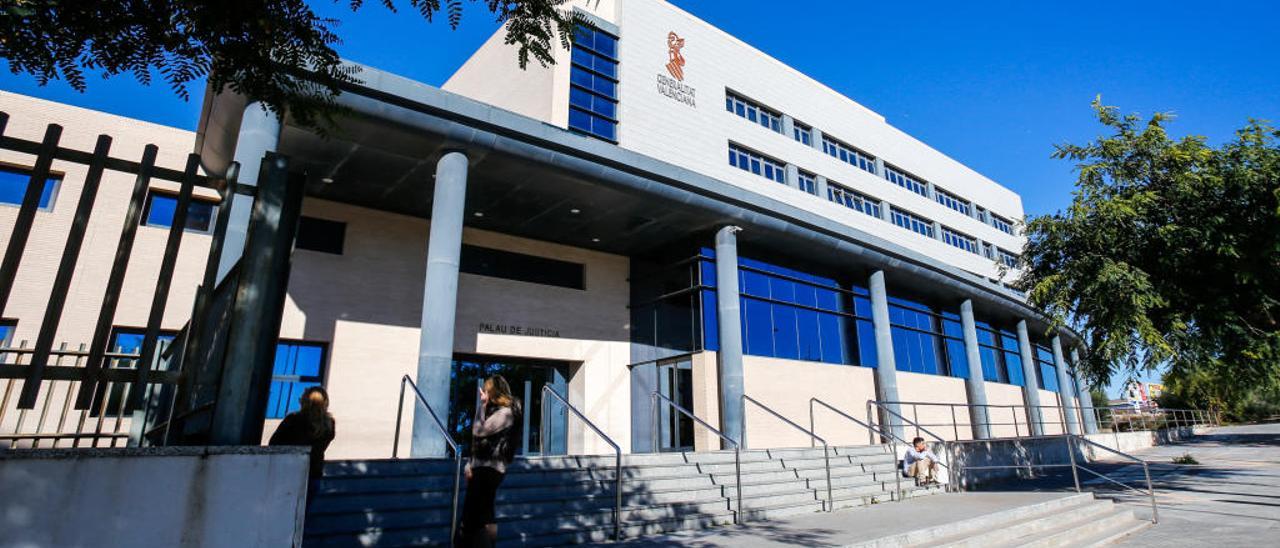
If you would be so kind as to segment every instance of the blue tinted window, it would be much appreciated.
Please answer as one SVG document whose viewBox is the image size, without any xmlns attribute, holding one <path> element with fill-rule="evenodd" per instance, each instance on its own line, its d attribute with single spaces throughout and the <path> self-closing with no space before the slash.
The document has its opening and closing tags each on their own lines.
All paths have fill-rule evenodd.
<svg viewBox="0 0 1280 548">
<path fill-rule="evenodd" d="M 268 397 L 267 418 L 278 419 L 299 409 L 299 399 L 306 388 L 323 384 L 325 349 L 322 344 L 297 342 L 282 342 L 277 345 L 273 366 L 272 379 Z"/>
<path fill-rule="evenodd" d="M 576 33 L 571 55 L 570 80 L 571 84 L 568 128 L 613 142 L 617 142 L 618 65 L 616 46 L 617 38 L 602 31 L 589 27 L 579 27 Z"/>
<path fill-rule="evenodd" d="M 949 312 L 940 313 L 923 304 L 896 297 L 889 296 L 889 314 L 891 331 L 894 342 L 895 365 L 898 370 L 928 374 L 950 375 L 961 377 L 968 377 L 968 362 L 958 315 Z"/>
<path fill-rule="evenodd" d="M 114 417 L 121 414 L 125 407 L 127 391 L 129 383 L 121 382 L 102 383 L 94 393 L 89 409 L 90 415 L 96 417 L 101 416 Z M 145 336 L 145 330 L 136 328 L 127 328 L 115 327 L 112 331 L 106 349 L 108 353 L 137 355 L 141 354 Z M 106 362 L 106 367 L 130 369 L 137 367 L 138 357 L 110 357 Z M 175 334 L 170 331 L 161 331 L 157 337 L 157 350 L 159 351 L 174 340 Z M 161 361 L 159 366 L 162 370 L 169 362 Z"/>
<path fill-rule="evenodd" d="M 1023 367 L 1018 339 L 1015 334 L 1005 331 L 1000 331 L 1001 346 L 1006 366 L 1006 371 L 1009 379 L 1009 383 L 1020 386 L 1025 386 L 1025 378 L 1023 372 Z"/>
<path fill-rule="evenodd" d="M 1053 353 L 1048 347 L 1041 345 L 1035 344 L 1033 350 L 1037 364 L 1037 372 L 1039 376 L 1039 387 L 1044 390 L 1057 392 L 1059 389 L 1056 366 Z"/>
<path fill-rule="evenodd" d="M 177 197 L 167 194 L 152 192 L 148 194 L 143 217 L 143 224 L 147 226 L 167 228 L 171 226 L 177 209 Z M 189 204 L 185 227 L 188 231 L 207 233 L 212 231 L 217 208 L 214 203 L 193 198 Z"/>
<path fill-rule="evenodd" d="M 932 221 L 894 207 L 890 207 L 890 218 L 894 224 L 920 234 L 931 238 L 935 237 L 934 227 Z"/>
<path fill-rule="evenodd" d="M 785 183 L 785 165 L 781 162 L 731 143 L 729 147 L 729 164 L 739 168 L 764 177 L 780 183 Z"/>
<path fill-rule="evenodd" d="M 918 194 L 922 196 L 929 197 L 928 184 L 894 167 L 886 165 L 884 171 L 884 177 L 891 182 Z"/>
<path fill-rule="evenodd" d="M 0 166 L 0 203 L 18 206 L 21 205 L 30 181 L 31 172 L 27 170 L 4 166 Z M 61 179 L 56 176 L 51 176 L 46 179 L 40 198 L 39 209 L 50 210 Z"/>
<path fill-rule="evenodd" d="M 840 364 L 856 364 L 867 355 L 874 364 L 874 341 L 869 317 L 856 317 L 850 300 L 867 299 L 865 290 L 844 288 L 834 280 L 746 258 L 740 258 L 739 280 L 742 313 L 744 352 L 750 355 Z M 706 350 L 718 350 L 718 342 L 714 291 L 703 290 L 703 315 Z M 714 268 L 712 250 L 703 249 L 703 284 L 714 286 L 714 276 L 705 275 Z"/>
</svg>

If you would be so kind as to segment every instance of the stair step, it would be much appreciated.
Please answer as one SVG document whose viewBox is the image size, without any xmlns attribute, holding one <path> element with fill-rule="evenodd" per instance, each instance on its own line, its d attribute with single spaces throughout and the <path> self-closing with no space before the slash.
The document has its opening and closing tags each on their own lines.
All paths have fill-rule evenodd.
<svg viewBox="0 0 1280 548">
<path fill-rule="evenodd" d="M 1108 501 L 1094 501 L 1039 513 L 1020 519 L 1008 521 L 976 534 L 968 533 L 930 543 L 930 545 L 951 548 L 975 548 L 991 546 L 1008 542 L 1012 539 L 1038 539 L 1047 531 L 1057 530 L 1065 523 L 1073 525 L 1089 521 L 1101 515 L 1114 511 L 1114 505 Z"/>
</svg>

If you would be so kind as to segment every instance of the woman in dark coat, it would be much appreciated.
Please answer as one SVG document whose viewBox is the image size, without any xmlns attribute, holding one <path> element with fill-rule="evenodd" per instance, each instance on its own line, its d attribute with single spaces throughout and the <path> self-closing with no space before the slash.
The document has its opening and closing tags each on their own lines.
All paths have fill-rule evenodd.
<svg viewBox="0 0 1280 548">
<path fill-rule="evenodd" d="M 300 407 L 298 411 L 288 414 L 279 425 L 269 441 L 270 446 L 305 446 L 310 447 L 309 487 L 307 497 L 309 502 L 318 486 L 318 480 L 322 477 L 325 451 L 335 437 L 336 422 L 328 411 L 329 399 L 326 390 L 319 386 L 313 386 L 306 389 L 300 398 Z"/>
<path fill-rule="evenodd" d="M 467 488 L 462 520 L 462 535 L 466 546 L 483 547 L 492 546 L 497 536 L 497 528 L 494 508 L 497 489 L 504 479 L 507 465 L 511 463 L 520 440 L 521 409 L 519 401 L 515 399 L 507 381 L 499 374 L 486 379 L 478 395 L 476 411 L 472 427 L 473 441 L 472 455 L 466 467 Z"/>
</svg>

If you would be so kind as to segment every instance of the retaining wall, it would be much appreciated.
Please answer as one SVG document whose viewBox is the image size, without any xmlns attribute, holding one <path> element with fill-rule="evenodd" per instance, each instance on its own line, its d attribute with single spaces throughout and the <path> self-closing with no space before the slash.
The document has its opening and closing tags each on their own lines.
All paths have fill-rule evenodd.
<svg viewBox="0 0 1280 548">
<path fill-rule="evenodd" d="M 183 547 L 269 547 L 300 546 L 309 466 L 306 447 L 171 447 L 167 448 L 0 450 L 0 548 L 59 546 L 127 547 L 150 546 Z"/>
</svg>

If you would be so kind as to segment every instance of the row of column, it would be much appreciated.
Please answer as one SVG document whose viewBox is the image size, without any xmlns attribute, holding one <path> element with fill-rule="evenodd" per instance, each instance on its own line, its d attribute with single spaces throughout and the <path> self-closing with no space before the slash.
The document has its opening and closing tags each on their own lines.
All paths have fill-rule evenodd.
<svg viewBox="0 0 1280 548">
<path fill-rule="evenodd" d="M 742 339 L 736 237 L 739 227 L 726 226 L 718 232 L 715 238 L 720 352 L 718 358 L 721 382 L 720 392 L 724 431 L 738 442 L 742 419 L 740 403 L 743 393 Z M 882 413 L 881 424 L 889 425 L 900 438 L 905 432 L 896 380 L 896 367 L 884 270 L 877 270 L 870 275 L 868 282 L 878 365 L 875 369 L 877 400 L 887 403 Z M 984 379 L 972 300 L 966 299 L 959 306 L 969 375 L 965 382 L 975 439 L 992 438 Z M 1072 434 L 1095 433 L 1097 429 L 1090 394 L 1076 367 L 1069 367 L 1064 357 L 1060 336 L 1054 335 L 1051 342 L 1055 360 L 1061 405 L 1068 432 Z M 1043 409 L 1037 384 L 1036 362 L 1025 320 L 1019 320 L 1017 329 L 1024 379 L 1024 399 L 1033 435 L 1043 435 Z M 1076 364 L 1079 356 L 1072 348 L 1071 363 Z"/>
</svg>

